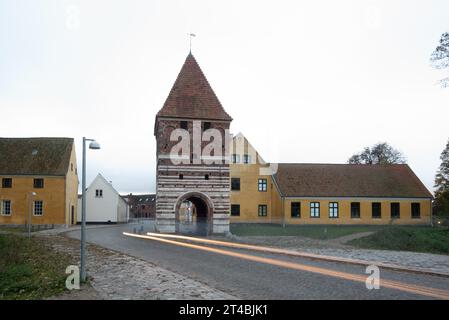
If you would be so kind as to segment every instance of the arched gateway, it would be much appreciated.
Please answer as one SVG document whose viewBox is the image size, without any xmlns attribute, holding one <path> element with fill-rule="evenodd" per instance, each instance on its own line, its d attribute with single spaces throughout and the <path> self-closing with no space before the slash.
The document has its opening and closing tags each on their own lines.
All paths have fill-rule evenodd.
<svg viewBox="0 0 449 320">
<path fill-rule="evenodd" d="M 156 227 L 159 232 L 170 233 L 194 233 L 204 235 L 215 233 L 221 234 L 229 232 L 230 197 L 230 174 L 228 161 L 229 157 L 227 145 L 229 141 L 228 132 L 232 119 L 223 108 L 192 54 L 190 52 L 174 84 L 166 101 L 156 116 L 154 133 L 157 141 L 157 166 Z M 179 144 L 186 136 L 188 152 L 184 149 L 179 153 Z M 211 142 L 216 143 L 212 153 L 208 147 Z M 220 138 L 222 143 L 218 143 L 218 152 L 216 145 Z"/>
<path fill-rule="evenodd" d="M 213 215 L 214 209 L 212 200 L 205 194 L 200 192 L 187 192 L 176 200 L 175 210 L 176 232 L 179 233 L 188 233 L 206 236 L 213 233 Z M 188 205 L 182 208 L 182 205 L 187 203 Z"/>
</svg>

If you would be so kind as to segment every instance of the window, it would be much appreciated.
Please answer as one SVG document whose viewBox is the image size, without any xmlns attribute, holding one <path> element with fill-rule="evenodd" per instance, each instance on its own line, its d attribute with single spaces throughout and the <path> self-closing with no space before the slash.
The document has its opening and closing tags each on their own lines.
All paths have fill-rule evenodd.
<svg viewBox="0 0 449 320">
<path fill-rule="evenodd" d="M 310 217 L 315 218 L 319 218 L 320 216 L 320 203 L 318 202 L 311 202 L 310 205 Z"/>
<path fill-rule="evenodd" d="M 38 201 L 34 201 L 34 205 L 33 214 L 36 216 L 42 216 L 43 214 L 43 201 L 39 200 Z"/>
<path fill-rule="evenodd" d="M 356 218 L 356 219 L 360 218 L 360 202 L 352 202 L 351 205 L 351 218 Z"/>
<path fill-rule="evenodd" d="M 2 188 L 12 188 L 12 178 L 3 178 L 2 181 Z"/>
<path fill-rule="evenodd" d="M 179 174 L 179 178 L 181 181 L 184 177 L 183 174 Z"/>
<path fill-rule="evenodd" d="M 103 197 L 103 190 L 101 189 L 96 189 L 95 194 L 95 195 L 97 198 L 102 197 Z"/>
<path fill-rule="evenodd" d="M 232 158 L 231 159 L 232 163 L 240 163 L 240 155 L 236 154 L 232 154 Z"/>
<path fill-rule="evenodd" d="M 188 128 L 188 122 L 186 121 L 180 121 L 180 125 L 181 129 L 187 130 Z"/>
<path fill-rule="evenodd" d="M 34 179 L 34 188 L 44 188 L 44 179 L 40 178 L 36 178 L 38 179 Z"/>
<path fill-rule="evenodd" d="M 203 131 L 205 131 L 211 128 L 211 123 L 209 122 L 204 122 L 203 125 Z"/>
<path fill-rule="evenodd" d="M 300 218 L 301 216 L 301 203 L 299 202 L 292 202 L 291 205 L 291 217 L 294 218 Z"/>
<path fill-rule="evenodd" d="M 417 219 L 421 218 L 420 217 L 420 203 L 412 203 L 411 206 L 411 212 L 412 218 Z"/>
<path fill-rule="evenodd" d="M 381 203 L 377 202 L 373 202 L 372 205 L 372 218 L 377 219 L 381 218 Z"/>
<path fill-rule="evenodd" d="M 258 216 L 264 217 L 267 216 L 267 205 L 258 205 Z"/>
<path fill-rule="evenodd" d="M 251 163 L 251 155 L 249 155 L 245 154 L 244 156 L 243 154 L 243 162 L 244 164 L 248 164 Z"/>
<path fill-rule="evenodd" d="M 209 174 L 205 174 L 205 180 L 209 180 Z"/>
<path fill-rule="evenodd" d="M 231 178 L 231 190 L 234 191 L 239 191 L 240 189 L 240 178 Z"/>
<path fill-rule="evenodd" d="M 231 216 L 240 216 L 240 205 L 238 204 L 231 204 Z"/>
<path fill-rule="evenodd" d="M 267 179 L 258 179 L 258 191 L 262 192 L 266 192 L 267 190 Z"/>
<path fill-rule="evenodd" d="M 7 216 L 11 215 L 11 201 L 9 200 L 3 200 L 1 204 L 1 215 L 5 215 Z"/>
<path fill-rule="evenodd" d="M 73 167 L 74 169 L 73 164 L 73 163 L 71 163 L 71 171 L 73 171 Z"/>
<path fill-rule="evenodd" d="M 391 203 L 391 218 L 395 219 L 400 218 L 400 207 L 399 203 Z"/>
<path fill-rule="evenodd" d="M 329 217 L 332 218 L 338 218 L 339 214 L 339 207 L 338 202 L 330 202 L 329 205 Z"/>
</svg>

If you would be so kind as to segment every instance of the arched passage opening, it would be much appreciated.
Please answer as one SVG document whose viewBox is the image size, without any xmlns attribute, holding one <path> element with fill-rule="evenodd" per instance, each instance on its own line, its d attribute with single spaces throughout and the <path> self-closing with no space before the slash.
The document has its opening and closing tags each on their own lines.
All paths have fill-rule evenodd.
<svg viewBox="0 0 449 320">
<path fill-rule="evenodd" d="M 191 234 L 195 235 L 206 236 L 212 233 L 212 214 L 213 210 L 212 203 L 208 197 L 204 194 L 196 192 L 190 192 L 180 197 L 177 201 L 175 209 L 176 217 L 176 232 L 183 234 Z"/>
</svg>

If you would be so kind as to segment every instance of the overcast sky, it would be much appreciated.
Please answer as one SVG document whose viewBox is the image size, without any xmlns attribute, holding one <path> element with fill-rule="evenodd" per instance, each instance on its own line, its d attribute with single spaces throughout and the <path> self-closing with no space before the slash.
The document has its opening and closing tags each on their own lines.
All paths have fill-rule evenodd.
<svg viewBox="0 0 449 320">
<path fill-rule="evenodd" d="M 429 58 L 443 32 L 449 32 L 449 1 L 398 1 L 229 1 L 152 1 L 0 0 L 0 137 L 64 136 L 76 138 L 78 164 L 81 169 L 81 140 L 83 136 L 98 139 L 103 150 L 88 152 L 88 184 L 100 172 L 121 192 L 153 192 L 155 188 L 155 140 L 153 133 L 155 115 L 162 106 L 188 53 L 189 47 L 188 33 L 195 32 L 192 51 L 226 110 L 234 119 L 231 126 L 232 133 L 242 132 L 267 162 L 344 163 L 351 155 L 376 142 L 387 141 L 405 154 L 412 169 L 432 192 L 434 175 L 439 163 L 439 156 L 449 137 L 449 89 L 441 89 L 435 82 L 445 74 L 430 67 Z"/>
</svg>

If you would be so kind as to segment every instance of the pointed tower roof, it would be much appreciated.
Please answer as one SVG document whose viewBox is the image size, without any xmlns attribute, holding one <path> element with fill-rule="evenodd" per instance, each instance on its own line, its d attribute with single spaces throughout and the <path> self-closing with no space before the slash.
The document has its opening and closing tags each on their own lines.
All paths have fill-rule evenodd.
<svg viewBox="0 0 449 320">
<path fill-rule="evenodd" d="M 179 118 L 202 119 L 219 120 L 232 121 L 232 118 L 225 111 L 210 85 L 193 55 L 189 53 L 179 74 L 161 110 L 158 112 L 157 117 L 174 117 Z"/>
</svg>

